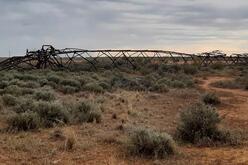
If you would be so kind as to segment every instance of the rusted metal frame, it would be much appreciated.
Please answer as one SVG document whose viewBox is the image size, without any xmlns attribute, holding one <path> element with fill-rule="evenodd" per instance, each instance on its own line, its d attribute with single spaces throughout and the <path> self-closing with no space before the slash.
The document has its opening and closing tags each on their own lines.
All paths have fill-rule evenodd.
<svg viewBox="0 0 248 165">
<path fill-rule="evenodd" d="M 130 61 L 135 62 L 134 58 L 136 58 L 132 56 L 137 52 L 135 52 L 131 54 L 128 52 L 125 53 L 129 56 L 127 56 L 129 60 L 130 58 Z"/>
<path fill-rule="evenodd" d="M 189 55 L 190 58 L 193 63 L 194 64 L 198 64 L 197 59 L 196 61 L 196 56 L 194 55 Z"/>
<path fill-rule="evenodd" d="M 148 52 L 142 52 L 142 54 L 146 57 L 144 59 L 145 63 L 151 62 L 152 60 L 147 53 Z"/>
<path fill-rule="evenodd" d="M 211 56 L 211 55 L 208 55 L 207 61 L 208 59 L 208 64 L 213 64 L 213 58 L 216 58 Z"/>
<path fill-rule="evenodd" d="M 136 59 L 136 56 L 135 55 L 139 52 L 131 52 L 133 53 L 128 52 L 127 51 L 128 59 L 130 59 L 130 60 L 133 64 L 133 66 L 134 64 L 136 69 L 138 66 L 138 65 L 135 59 Z"/>
<path fill-rule="evenodd" d="M 230 59 L 230 63 L 228 64 L 232 64 L 230 65 L 235 64 L 235 58 L 237 57 L 231 56 L 228 58 Z"/>
<path fill-rule="evenodd" d="M 165 55 L 163 56 L 160 55 L 162 59 L 165 59 L 163 60 L 162 60 L 164 64 L 168 63 L 168 59 L 169 57 L 167 53 L 162 53 Z M 159 54 L 160 54 L 160 53 L 159 52 Z"/>
<path fill-rule="evenodd" d="M 125 54 L 123 51 L 122 54 L 125 60 L 132 65 L 133 69 L 136 69 L 136 67 L 129 59 Z"/>
<path fill-rule="evenodd" d="M 233 64 L 237 64 L 237 63 L 238 59 L 237 61 L 238 57 L 237 54 L 233 59 Z"/>
<path fill-rule="evenodd" d="M 98 52 L 96 57 L 93 57 L 97 64 L 99 63 L 98 58 L 100 58 L 103 54 L 100 52 Z"/>
<path fill-rule="evenodd" d="M 246 64 L 248 64 L 248 53 L 247 55 L 245 54 L 244 53 L 244 57 L 243 57 Z"/>
<path fill-rule="evenodd" d="M 86 51 L 86 55 L 87 54 L 89 58 L 94 59 L 92 60 L 96 63 L 98 62 L 93 58 L 95 57 L 93 57 L 89 54 L 90 53 Z M 90 60 L 89 59 L 89 61 L 90 61 Z"/>
<path fill-rule="evenodd" d="M 123 55 L 122 52 L 119 52 L 117 54 L 113 55 L 111 54 L 111 52 L 109 52 L 112 56 L 115 62 L 118 62 L 118 60 L 120 61 L 120 60 L 123 60 Z M 122 62 L 122 61 L 121 62 Z"/>
<path fill-rule="evenodd" d="M 25 60 L 21 62 L 24 63 L 30 66 L 31 66 L 32 69 L 35 69 L 36 67 L 36 66 L 32 64 L 31 60 L 35 60 L 33 59 L 27 59 L 29 60 Z"/>
<path fill-rule="evenodd" d="M 106 55 L 111 61 L 113 66 L 118 68 L 118 67 L 115 62 L 115 60 L 114 60 L 112 55 L 110 53 L 111 52 L 104 53 L 106 52 L 102 52 L 102 54 Z M 109 53 L 109 54 L 110 55 L 106 54 Z"/>
<path fill-rule="evenodd" d="M 164 58 L 161 56 L 159 52 L 156 52 L 156 56 L 159 60 L 160 61 L 163 63 L 164 62 Z"/>
<path fill-rule="evenodd" d="M 118 52 L 115 54 L 114 55 L 109 52 L 109 54 L 113 59 L 115 63 L 116 63 L 116 61 L 120 58 L 121 54 L 120 56 L 121 52 Z"/>
<path fill-rule="evenodd" d="M 51 54 L 51 57 L 50 60 L 52 60 L 54 62 L 57 67 L 61 68 L 61 67 L 65 67 L 63 66 L 62 59 L 60 56 L 57 55 L 57 54 Z M 60 59 L 60 61 L 58 59 Z M 60 62 L 61 61 L 61 62 Z"/>
<path fill-rule="evenodd" d="M 183 56 L 185 55 L 180 55 L 184 62 L 184 64 L 187 64 L 187 61 L 185 57 Z"/>
<path fill-rule="evenodd" d="M 172 54 L 171 52 L 167 53 L 169 54 L 173 61 L 173 63 L 176 63 L 176 59 L 175 58 Z"/>
<path fill-rule="evenodd" d="M 73 59 L 75 55 L 75 53 L 71 53 L 70 54 L 72 54 L 72 57 L 69 55 L 69 53 L 65 52 L 64 55 L 66 56 L 67 60 L 64 64 L 64 66 L 68 66 L 67 67 L 71 64 L 72 61 L 73 63 Z"/>
<path fill-rule="evenodd" d="M 138 61 L 139 59 L 140 52 L 133 52 L 131 53 L 132 54 L 128 53 L 129 56 L 136 65 L 138 64 L 136 63 L 140 61 Z"/>
<path fill-rule="evenodd" d="M 200 62 L 201 60 L 200 65 L 201 66 L 205 66 L 203 65 L 208 63 L 206 61 L 207 57 L 208 56 L 200 56 L 200 60 L 201 58 Z"/>
<path fill-rule="evenodd" d="M 101 57 L 103 54 L 104 53 L 98 52 L 96 57 L 92 57 L 96 60 L 95 61 L 99 62 L 97 59 Z"/>
<path fill-rule="evenodd" d="M 56 68 L 64 68 L 65 66 L 64 65 L 59 63 L 57 58 L 59 57 L 56 58 L 54 56 L 53 58 L 49 58 L 48 62 L 50 65 L 51 68 L 53 66 L 54 68 L 58 67 Z"/>
<path fill-rule="evenodd" d="M 97 70 L 96 66 L 93 64 L 95 63 L 93 63 L 89 60 L 86 58 L 81 55 L 83 54 L 76 53 L 77 55 L 81 57 L 81 58 L 85 60 L 89 63 L 91 64 L 91 67 L 92 65 L 94 69 Z"/>
<path fill-rule="evenodd" d="M 67 68 L 70 68 L 71 65 L 76 65 L 76 60 L 73 60 L 77 58 L 77 57 L 82 58 L 78 55 L 80 54 L 84 54 L 86 52 L 79 52 L 75 51 L 72 53 L 66 53 L 67 58 L 68 56 L 68 61 L 66 62 L 67 66 Z M 69 55 L 72 54 L 71 56 Z"/>
</svg>

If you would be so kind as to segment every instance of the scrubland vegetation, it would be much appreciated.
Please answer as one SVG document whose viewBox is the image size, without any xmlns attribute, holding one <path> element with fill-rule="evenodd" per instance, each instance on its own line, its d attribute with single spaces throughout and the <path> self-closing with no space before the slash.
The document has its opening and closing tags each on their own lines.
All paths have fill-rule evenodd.
<svg viewBox="0 0 248 165">
<path fill-rule="evenodd" d="M 198 90 L 197 86 L 199 85 L 198 77 L 203 77 L 210 73 L 222 74 L 226 68 L 218 64 L 208 68 L 197 68 L 197 66 L 187 65 L 166 65 L 150 64 L 145 67 L 134 70 L 130 70 L 122 71 L 118 69 L 98 71 L 75 71 L 71 72 L 67 71 L 38 70 L 28 71 L 4 71 L 0 72 L 1 117 L 5 127 L 1 128 L 3 132 L 15 134 L 22 132 L 37 132 L 45 129 L 69 126 L 75 126 L 92 123 L 99 125 L 103 122 L 106 115 L 110 115 L 106 112 L 106 108 L 111 108 L 102 105 L 104 101 L 105 97 L 112 97 L 111 94 L 119 91 L 136 92 L 144 93 L 144 95 L 153 94 L 165 95 L 171 91 L 174 92 L 192 90 Z M 206 92 L 200 91 L 199 97 L 194 104 L 182 108 L 175 126 L 174 132 L 167 133 L 165 124 L 163 129 L 145 128 L 143 124 L 134 122 L 132 131 L 124 132 L 125 137 L 127 138 L 126 142 L 121 144 L 127 153 L 132 156 L 145 157 L 159 159 L 165 158 L 180 153 L 180 146 L 186 144 L 198 146 L 237 145 L 241 143 L 239 137 L 232 132 L 228 127 L 224 129 L 220 126 L 223 119 L 218 112 L 218 106 L 222 104 L 221 100 L 217 94 L 213 92 Z M 234 80 L 216 82 L 210 85 L 215 87 L 226 88 L 236 88 L 248 90 L 248 74 L 246 67 L 240 67 L 236 69 L 240 72 Z M 65 139 L 64 149 L 70 151 L 75 148 L 76 142 L 75 135 L 70 135 L 65 138 L 62 131 L 55 131 L 53 137 Z M 143 112 L 136 113 L 133 109 L 126 111 L 130 118 L 142 118 Z M 114 112 L 111 116 L 111 120 L 121 120 L 121 125 L 118 130 L 124 130 L 122 128 L 126 121 Z M 120 98 L 120 105 L 126 105 L 130 104 L 124 98 Z M 185 97 L 191 97 L 192 93 L 184 93 Z M 90 96 L 86 98 L 85 95 Z"/>
</svg>

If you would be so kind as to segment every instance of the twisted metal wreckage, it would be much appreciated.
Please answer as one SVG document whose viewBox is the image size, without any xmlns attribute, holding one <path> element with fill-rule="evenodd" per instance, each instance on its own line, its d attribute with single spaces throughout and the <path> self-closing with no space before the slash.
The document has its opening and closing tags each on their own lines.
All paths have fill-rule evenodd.
<svg viewBox="0 0 248 165">
<path fill-rule="evenodd" d="M 233 54 L 229 56 L 219 51 L 207 52 L 199 54 L 192 54 L 169 51 L 159 50 L 89 50 L 73 48 L 57 49 L 50 45 L 43 45 L 41 49 L 36 51 L 27 51 L 25 56 L 17 56 L 8 58 L 0 62 L 0 70 L 13 69 L 40 69 L 51 68 L 58 69 L 60 68 L 71 69 L 76 66 L 88 66 L 94 69 L 98 69 L 104 64 L 110 67 L 118 67 L 123 66 L 135 68 L 140 67 L 147 63 L 154 63 L 177 64 L 196 64 L 200 66 L 205 66 L 216 63 L 221 63 L 229 65 L 234 64 L 248 64 L 248 53 L 244 54 Z"/>
</svg>

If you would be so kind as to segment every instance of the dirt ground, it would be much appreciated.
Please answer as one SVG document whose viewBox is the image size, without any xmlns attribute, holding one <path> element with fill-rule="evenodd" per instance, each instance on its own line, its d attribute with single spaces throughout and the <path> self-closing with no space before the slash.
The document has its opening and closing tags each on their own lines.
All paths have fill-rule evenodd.
<svg viewBox="0 0 248 165">
<path fill-rule="evenodd" d="M 156 165 L 163 164 L 231 164 L 236 164 L 243 165 L 248 164 L 248 146 L 247 142 L 239 146 L 233 147 L 198 147 L 190 145 L 180 144 L 179 149 L 180 152 L 176 155 L 163 160 L 153 160 L 142 158 L 137 158 L 131 157 L 126 154 L 124 145 L 126 138 L 126 133 L 130 127 L 142 126 L 152 128 L 158 131 L 165 131 L 172 134 L 175 130 L 178 120 L 179 112 L 199 99 L 200 94 L 198 90 L 190 89 L 176 89 L 164 94 L 141 92 L 133 92 L 121 90 L 111 93 L 106 93 L 102 95 L 103 108 L 103 121 L 99 124 L 86 124 L 60 127 L 56 128 L 40 130 L 36 132 L 30 132 L 14 134 L 4 133 L 0 133 L 0 164 L 83 164 L 96 165 L 100 164 L 109 165 L 147 165 L 152 164 Z M 224 117 L 223 124 L 229 128 L 246 130 L 248 126 L 248 92 L 243 90 L 234 90 L 217 88 L 209 86 L 213 82 L 226 79 L 228 77 L 208 77 L 201 80 L 200 89 L 208 91 L 214 91 L 220 96 L 222 103 L 218 108 L 220 115 Z M 75 148 L 71 151 L 64 150 L 65 140 L 53 138 L 52 133 L 59 129 L 66 133 L 74 136 L 76 140 Z M 95 96 L 91 94 L 81 92 L 75 97 L 94 98 Z M 115 113 L 116 119 L 112 118 Z M 64 98 L 65 100 L 74 98 Z"/>
</svg>

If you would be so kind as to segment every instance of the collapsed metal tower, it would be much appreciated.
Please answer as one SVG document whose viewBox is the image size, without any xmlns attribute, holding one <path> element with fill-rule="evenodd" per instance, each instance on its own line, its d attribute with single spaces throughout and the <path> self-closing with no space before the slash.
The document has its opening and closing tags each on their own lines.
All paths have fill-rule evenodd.
<svg viewBox="0 0 248 165">
<path fill-rule="evenodd" d="M 155 50 L 91 50 L 80 49 L 74 48 L 56 49 L 50 45 L 43 45 L 40 50 L 32 51 L 27 51 L 25 56 L 17 56 L 9 58 L 0 62 L 0 70 L 13 69 L 41 69 L 52 68 L 57 69 L 62 68 L 69 69 L 78 68 L 82 68 L 86 66 L 92 68 L 97 69 L 101 67 L 119 67 L 123 66 L 130 67 L 134 68 L 141 67 L 145 64 L 149 63 L 170 64 L 195 64 L 200 66 L 204 66 L 216 63 L 221 63 L 229 65 L 232 64 L 248 64 L 248 54 L 233 54 L 229 56 L 219 51 L 208 52 L 197 54 L 192 54 L 176 52 L 173 51 Z"/>
</svg>

